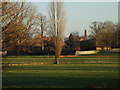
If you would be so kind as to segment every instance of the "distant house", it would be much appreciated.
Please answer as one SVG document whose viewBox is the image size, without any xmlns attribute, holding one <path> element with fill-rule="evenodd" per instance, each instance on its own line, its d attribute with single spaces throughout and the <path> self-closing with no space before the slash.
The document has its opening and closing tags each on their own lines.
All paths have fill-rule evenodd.
<svg viewBox="0 0 120 90">
<path fill-rule="evenodd" d="M 96 41 L 93 39 L 86 39 L 88 40 L 80 41 L 80 51 L 85 51 L 92 50 L 96 50 Z"/>
<path fill-rule="evenodd" d="M 51 49 L 52 51 L 52 47 L 51 42 L 50 44 L 51 38 L 49 37 L 43 37 L 44 42 L 43 40 L 44 44 L 44 48 L 42 51 L 42 44 L 41 40 L 42 42 L 41 38 L 42 39 L 40 35 L 39 35 L 35 37 L 30 41 L 30 44 L 28 48 L 28 52 L 32 54 L 44 54 L 50 51 Z"/>
<path fill-rule="evenodd" d="M 77 51 L 84 51 L 97 50 L 107 50 L 105 49 L 110 50 L 111 48 L 111 47 L 100 45 L 97 43 L 99 42 L 94 39 L 88 39 L 87 36 L 87 30 L 84 31 L 84 36 L 78 37 L 80 36 L 76 36 L 78 39 L 79 37 L 79 43 L 77 42 L 75 42 L 71 44 L 70 41 L 70 36 L 72 37 L 72 34 L 70 34 L 69 38 L 65 38 L 67 39 L 65 41 L 66 45 L 64 45 L 62 53 L 63 52 L 67 54 L 71 54 L 72 51 L 72 54 L 76 52 Z M 71 41 L 72 40 L 74 39 L 71 39 Z"/>
<path fill-rule="evenodd" d="M 86 39 L 84 37 L 80 37 L 79 41 L 84 41 Z"/>
<path fill-rule="evenodd" d="M 85 29 L 85 35 L 80 37 L 78 36 L 75 37 L 74 35 L 73 37 L 71 33 L 68 39 L 67 37 L 65 40 L 65 43 L 62 50 L 62 54 L 75 54 L 76 51 L 85 51 L 92 50 L 96 50 L 96 41 L 93 39 L 87 39 L 87 32 Z M 73 42 L 69 40 L 73 40 L 75 38 L 76 41 L 73 41 Z"/>
<path fill-rule="evenodd" d="M 79 39 L 80 43 L 80 51 L 85 51 L 92 50 L 96 50 L 96 41 L 93 39 L 87 39 L 87 30 L 85 30 L 84 33 L 84 37 L 80 37 L 80 41 Z"/>
<path fill-rule="evenodd" d="M 84 37 L 80 37 L 80 41 L 79 39 L 80 43 L 80 51 L 91 50 L 110 50 L 111 48 L 112 47 L 100 45 L 97 43 L 99 42 L 94 39 L 87 39 L 87 31 L 85 29 L 85 32 Z"/>
</svg>

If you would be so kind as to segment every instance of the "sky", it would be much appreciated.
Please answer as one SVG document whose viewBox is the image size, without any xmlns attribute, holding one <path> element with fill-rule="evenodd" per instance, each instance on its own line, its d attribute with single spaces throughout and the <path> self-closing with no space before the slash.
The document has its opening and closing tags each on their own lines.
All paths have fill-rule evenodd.
<svg viewBox="0 0 120 90">
<path fill-rule="evenodd" d="M 116 2 L 64 2 L 64 8 L 63 8 L 66 12 L 66 24 L 65 33 L 64 33 L 66 37 L 68 37 L 70 33 L 75 32 L 79 32 L 79 35 L 82 36 L 84 35 L 84 31 L 86 28 L 87 32 L 87 35 L 91 34 L 90 33 L 90 29 L 89 27 L 94 21 L 103 22 L 107 20 L 112 21 L 114 23 L 118 22 L 118 3 Z M 37 8 L 37 12 L 39 12 L 48 17 L 48 3 L 50 2 L 31 2 L 33 6 L 35 6 Z"/>
</svg>

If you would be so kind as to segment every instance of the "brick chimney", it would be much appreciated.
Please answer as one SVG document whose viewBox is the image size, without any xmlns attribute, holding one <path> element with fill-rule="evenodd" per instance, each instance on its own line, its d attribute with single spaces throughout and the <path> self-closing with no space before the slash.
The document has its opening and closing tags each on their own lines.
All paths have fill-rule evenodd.
<svg viewBox="0 0 120 90">
<path fill-rule="evenodd" d="M 85 30 L 85 40 L 87 40 L 87 30 Z"/>
</svg>

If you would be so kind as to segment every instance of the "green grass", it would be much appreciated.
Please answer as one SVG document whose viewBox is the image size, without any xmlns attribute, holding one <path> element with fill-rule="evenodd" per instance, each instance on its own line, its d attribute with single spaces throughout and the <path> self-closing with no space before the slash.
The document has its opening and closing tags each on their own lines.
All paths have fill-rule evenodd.
<svg viewBox="0 0 120 90">
<path fill-rule="evenodd" d="M 106 84 L 106 87 L 109 88 L 117 88 L 118 86 L 118 65 L 116 64 L 79 64 L 66 64 L 68 65 L 63 64 L 57 65 L 52 64 L 50 65 L 40 65 L 22 66 L 10 66 L 8 70 L 8 72 L 3 72 L 3 82 L 2 84 L 4 88 L 6 87 L 10 87 L 15 88 L 13 87 L 29 88 L 27 87 L 36 88 L 85 88 L 88 86 L 104 87 L 104 84 Z"/>
<path fill-rule="evenodd" d="M 93 58 L 95 57 L 89 58 L 82 58 L 78 57 L 70 58 L 63 58 L 59 59 L 61 60 L 59 65 L 53 64 L 52 65 L 54 58 L 47 58 L 44 56 L 17 56 L 19 57 L 13 56 L 11 59 L 9 55 L 8 57 L 3 58 L 3 60 L 6 60 L 6 63 L 9 60 L 13 61 L 13 60 L 15 61 L 11 63 L 18 63 L 20 64 L 22 60 L 22 63 L 32 63 L 36 62 L 40 63 L 45 61 L 49 64 L 31 65 L 24 66 L 26 65 L 18 66 L 9 66 L 4 70 L 3 71 L 2 80 L 2 84 L 3 88 L 88 88 L 89 86 L 93 87 L 102 88 L 118 88 L 118 71 L 119 71 L 118 67 L 120 67 L 118 64 L 118 58 L 110 58 L 108 59 L 104 58 L 100 58 L 102 63 L 99 63 L 99 58 Z M 84 63 L 87 62 L 90 61 L 89 63 Z M 94 61 L 95 63 L 90 63 Z M 68 62 L 71 62 L 69 65 Z M 78 63 L 78 62 L 82 62 L 83 63 Z"/>
<path fill-rule="evenodd" d="M 42 64 L 40 63 L 47 64 L 53 64 L 54 60 L 54 58 L 53 57 L 49 58 L 48 58 L 45 56 L 6 56 L 8 57 L 4 57 L 2 60 L 3 64 L 4 63 L 10 62 L 12 64 Z M 115 63 L 113 64 L 118 63 L 118 58 L 110 57 L 112 58 L 100 57 L 96 57 L 92 56 L 94 57 L 65 57 L 59 58 L 60 64 L 71 64 L 86 63 Z"/>
</svg>

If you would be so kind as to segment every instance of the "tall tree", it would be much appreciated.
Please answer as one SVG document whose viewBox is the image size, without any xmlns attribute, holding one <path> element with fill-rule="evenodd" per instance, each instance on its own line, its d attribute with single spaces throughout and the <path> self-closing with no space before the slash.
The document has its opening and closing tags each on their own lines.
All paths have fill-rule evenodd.
<svg viewBox="0 0 120 90">
<path fill-rule="evenodd" d="M 49 24 L 50 22 L 50 27 L 52 35 L 52 36 L 54 43 L 55 49 L 54 47 L 55 51 L 54 49 L 55 53 L 55 64 L 59 64 L 59 59 L 58 59 L 61 53 L 62 48 L 63 44 L 63 36 L 64 32 L 63 34 L 65 26 L 65 11 L 63 11 L 63 2 L 57 2 L 59 1 L 55 2 L 54 1 L 50 3 L 50 7 L 49 14 L 50 20 Z"/>
</svg>

